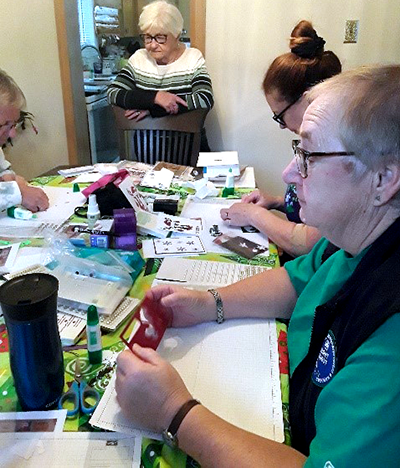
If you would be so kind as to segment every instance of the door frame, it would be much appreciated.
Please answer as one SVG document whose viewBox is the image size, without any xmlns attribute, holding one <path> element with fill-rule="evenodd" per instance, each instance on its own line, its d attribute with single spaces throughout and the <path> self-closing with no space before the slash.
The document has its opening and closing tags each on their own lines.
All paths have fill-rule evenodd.
<svg viewBox="0 0 400 468">
<path fill-rule="evenodd" d="M 67 140 L 69 165 L 85 165 L 90 164 L 90 152 L 89 137 L 83 81 L 83 68 L 80 47 L 77 9 L 75 1 L 67 0 L 54 0 L 55 17 L 58 45 L 60 69 Z M 191 38 L 191 45 L 205 53 L 206 0 L 191 0 L 190 22 Z"/>
</svg>

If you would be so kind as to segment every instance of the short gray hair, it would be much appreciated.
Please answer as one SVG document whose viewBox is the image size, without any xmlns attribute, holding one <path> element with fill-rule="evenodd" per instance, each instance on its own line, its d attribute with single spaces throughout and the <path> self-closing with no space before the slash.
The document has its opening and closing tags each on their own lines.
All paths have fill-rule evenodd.
<svg viewBox="0 0 400 468">
<path fill-rule="evenodd" d="M 0 69 L 0 107 L 10 105 L 19 109 L 23 108 L 25 106 L 26 102 L 25 96 L 20 88 L 16 83 L 5 71 Z"/>
<path fill-rule="evenodd" d="M 146 32 L 171 34 L 175 37 L 177 37 L 181 34 L 183 27 L 183 18 L 177 7 L 163 0 L 155 1 L 145 6 L 139 18 L 139 27 L 142 32 Z"/>
<path fill-rule="evenodd" d="M 337 134 L 347 151 L 352 151 L 370 169 L 380 167 L 389 163 L 400 164 L 400 65 L 387 65 L 385 66 L 365 66 L 344 72 L 314 87 L 309 93 L 308 98 L 310 102 L 320 97 L 335 111 L 335 119 L 333 131 Z"/>
</svg>

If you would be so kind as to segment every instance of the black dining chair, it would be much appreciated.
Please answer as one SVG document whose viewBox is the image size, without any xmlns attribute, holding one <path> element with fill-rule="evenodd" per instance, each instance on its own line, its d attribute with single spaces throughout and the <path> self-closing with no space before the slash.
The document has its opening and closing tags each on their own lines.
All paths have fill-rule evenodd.
<svg viewBox="0 0 400 468">
<path fill-rule="evenodd" d="M 204 109 L 194 110 L 186 113 L 155 118 L 149 116 L 138 122 L 126 118 L 124 109 L 117 107 L 113 107 L 119 136 L 120 159 L 134 160 L 150 164 L 154 164 L 159 161 L 163 161 L 182 165 L 195 166 L 197 161 L 200 148 L 201 133 L 208 110 Z"/>
</svg>

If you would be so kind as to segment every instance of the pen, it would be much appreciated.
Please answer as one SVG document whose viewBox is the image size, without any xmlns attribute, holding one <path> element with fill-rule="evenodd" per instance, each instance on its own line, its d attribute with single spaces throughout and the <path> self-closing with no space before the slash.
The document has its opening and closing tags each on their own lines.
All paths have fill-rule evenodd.
<svg viewBox="0 0 400 468">
<path fill-rule="evenodd" d="M 187 281 L 185 280 L 174 279 L 162 278 L 156 278 L 158 282 L 159 281 L 173 282 L 180 283 L 187 283 Z"/>
</svg>

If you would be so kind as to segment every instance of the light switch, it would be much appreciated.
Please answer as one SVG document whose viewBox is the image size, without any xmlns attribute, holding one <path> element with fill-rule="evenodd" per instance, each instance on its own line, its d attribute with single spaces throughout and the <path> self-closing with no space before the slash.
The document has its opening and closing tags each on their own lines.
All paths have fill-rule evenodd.
<svg viewBox="0 0 400 468">
<path fill-rule="evenodd" d="M 346 20 L 345 28 L 344 43 L 357 43 L 358 39 L 359 21 L 360 20 Z"/>
</svg>

